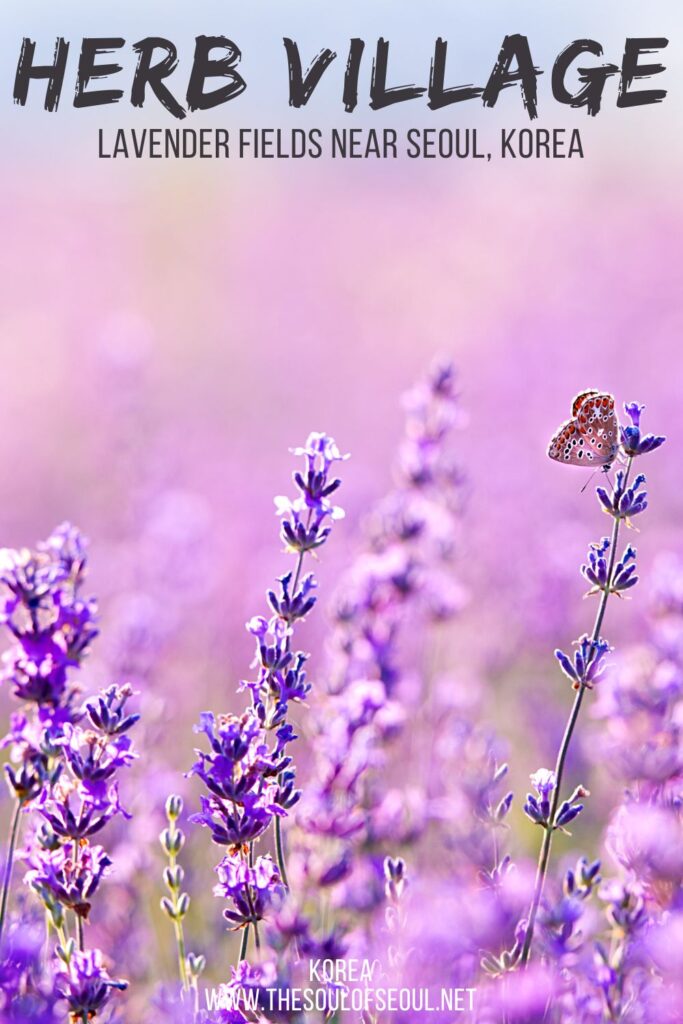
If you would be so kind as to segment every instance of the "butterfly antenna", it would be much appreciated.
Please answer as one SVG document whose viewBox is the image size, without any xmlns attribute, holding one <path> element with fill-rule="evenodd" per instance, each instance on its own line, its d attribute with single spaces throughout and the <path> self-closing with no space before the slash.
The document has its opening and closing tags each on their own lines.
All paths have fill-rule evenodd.
<svg viewBox="0 0 683 1024">
<path fill-rule="evenodd" d="M 597 471 L 597 469 L 592 472 L 590 476 L 586 481 L 586 482 L 581 489 L 580 493 L 583 494 L 594 477 Z"/>
</svg>

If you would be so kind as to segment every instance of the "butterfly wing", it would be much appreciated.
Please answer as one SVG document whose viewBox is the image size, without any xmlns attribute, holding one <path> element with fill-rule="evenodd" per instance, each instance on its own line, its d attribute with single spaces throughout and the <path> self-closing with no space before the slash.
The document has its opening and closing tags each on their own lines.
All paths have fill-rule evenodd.
<svg viewBox="0 0 683 1024">
<path fill-rule="evenodd" d="M 577 420 L 573 419 L 566 422 L 560 426 L 550 442 L 548 452 L 550 458 L 563 464 L 580 466 L 594 464 L 595 460 L 594 454 L 580 430 Z"/>
<path fill-rule="evenodd" d="M 572 405 L 572 410 L 571 414 L 573 418 L 577 417 L 580 410 L 586 399 L 593 396 L 596 396 L 601 393 L 596 389 L 588 389 L 578 394 L 573 400 Z"/>
<path fill-rule="evenodd" d="M 587 449 L 593 456 L 590 460 L 593 464 L 609 466 L 616 456 L 618 443 L 618 424 L 615 411 L 615 402 L 613 396 L 605 393 L 597 393 L 586 396 L 578 410 L 576 420 L 581 435 L 585 440 Z"/>
</svg>

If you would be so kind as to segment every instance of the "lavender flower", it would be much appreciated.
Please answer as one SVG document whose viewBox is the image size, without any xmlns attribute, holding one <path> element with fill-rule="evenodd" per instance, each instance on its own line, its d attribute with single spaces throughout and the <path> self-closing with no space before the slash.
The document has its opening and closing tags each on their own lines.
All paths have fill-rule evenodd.
<svg viewBox="0 0 683 1024">
<path fill-rule="evenodd" d="M 116 784 L 98 793 L 96 798 L 84 792 L 76 794 L 73 788 L 67 788 L 59 784 L 45 803 L 38 808 L 39 812 L 58 835 L 65 839 L 86 839 L 97 833 L 119 812 L 129 817 L 121 806 Z"/>
<path fill-rule="evenodd" d="M 3 548 L 0 552 L 0 580 L 11 594 L 3 602 L 3 623 L 11 624 L 17 610 L 23 607 L 30 617 L 43 608 L 49 608 L 54 587 L 64 581 L 64 568 L 61 562 L 33 554 L 27 549 L 15 550 Z"/>
<path fill-rule="evenodd" d="M 65 725 L 78 720 L 80 713 L 76 701 L 78 689 L 70 678 L 71 671 L 80 665 L 97 633 L 97 608 L 94 599 L 82 597 L 82 589 L 86 575 L 86 545 L 79 531 L 65 523 L 34 551 L 4 549 L 0 554 L 0 579 L 5 591 L 0 619 L 12 638 L 13 645 L 5 654 L 2 678 L 11 684 L 14 697 L 27 705 L 26 713 L 13 716 L 11 732 L 2 743 L 10 746 L 10 765 L 6 766 L 7 782 L 17 802 L 12 820 L 0 910 L 0 938 L 4 928 L 14 854 L 23 811 L 28 805 L 45 800 L 47 793 L 57 784 L 62 772 L 61 742 Z"/>
<path fill-rule="evenodd" d="M 640 419 L 645 406 L 636 402 L 624 404 L 624 409 L 632 423 L 620 429 L 622 447 L 626 455 L 632 457 L 649 453 L 662 445 L 667 438 L 661 436 L 649 434 L 643 437 L 640 428 Z"/>
<path fill-rule="evenodd" d="M 102 878 L 107 874 L 112 862 L 101 846 L 81 845 L 79 841 L 71 840 L 61 845 L 35 845 L 27 857 L 29 868 L 24 877 L 24 882 L 32 888 L 50 911 L 58 904 L 73 911 L 80 917 L 87 921 L 91 905 L 91 898 L 96 891 Z"/>
<path fill-rule="evenodd" d="M 13 686 L 13 694 L 18 700 L 34 702 L 39 705 L 48 705 L 59 706 L 66 694 L 68 661 L 66 652 L 61 642 L 61 636 L 56 639 L 49 635 L 29 635 L 21 636 L 16 647 L 2 658 L 5 664 L 3 678 Z"/>
<path fill-rule="evenodd" d="M 590 689 L 600 680 L 605 668 L 605 658 L 611 649 L 608 643 L 601 638 L 593 639 L 585 633 L 576 643 L 577 649 L 574 653 L 573 661 L 563 652 L 559 649 L 555 651 L 555 655 L 564 673 L 572 680 L 574 689 L 585 687 Z M 611 592 L 611 583 L 606 592 Z"/>
<path fill-rule="evenodd" d="M 349 456 L 341 455 L 333 439 L 322 433 L 311 433 L 303 447 L 292 449 L 293 455 L 304 456 L 306 463 L 305 473 L 298 471 L 294 474 L 294 481 L 300 493 L 294 501 L 282 495 L 275 498 L 276 511 L 281 520 L 281 536 L 290 551 L 301 554 L 318 549 L 324 544 L 331 532 L 331 522 L 343 517 L 344 511 L 330 502 L 328 497 L 338 489 L 341 482 L 339 478 L 330 479 L 329 470 L 335 462 L 345 460 Z"/>
<path fill-rule="evenodd" d="M 577 926 L 583 915 L 583 908 L 581 900 L 574 895 L 563 894 L 557 901 L 545 907 L 540 918 L 546 950 L 550 953 L 554 962 L 561 962 L 564 957 L 577 951 L 577 939 L 575 934 Z"/>
<path fill-rule="evenodd" d="M 531 776 L 532 783 L 538 795 L 527 794 L 524 812 L 534 823 L 541 825 L 545 828 L 562 829 L 581 813 L 583 805 L 578 801 L 589 794 L 584 787 L 578 787 L 569 799 L 554 809 L 551 822 L 551 806 L 557 785 L 555 772 L 548 769 L 540 769 Z"/>
<path fill-rule="evenodd" d="M 224 910 L 224 917 L 229 923 L 232 929 L 246 928 L 251 924 L 255 925 L 265 917 L 267 911 L 278 905 L 284 895 L 284 891 L 278 869 L 270 857 L 257 857 L 253 864 L 247 864 L 240 855 L 228 855 L 217 865 L 216 869 L 219 879 L 213 890 L 215 896 L 231 900 L 233 908 Z"/>
<path fill-rule="evenodd" d="M 112 685 L 95 698 L 86 701 L 84 708 L 85 712 L 93 727 L 107 736 L 121 736 L 140 720 L 139 713 L 130 713 L 126 706 L 127 702 L 133 695 L 134 691 L 128 684 L 120 687 Z"/>
<path fill-rule="evenodd" d="M 595 966 L 593 974 L 595 986 L 601 992 L 607 1012 L 614 1019 L 619 1019 L 630 1004 L 645 1005 L 648 992 L 645 951 L 638 948 L 648 927 L 648 923 L 644 900 L 636 885 L 613 880 L 602 885 L 598 894 L 603 902 L 609 929 L 606 941 L 595 943 Z"/>
<path fill-rule="evenodd" d="M 114 991 L 124 991 L 127 987 L 127 982 L 122 980 L 113 980 L 105 969 L 101 951 L 95 949 L 84 952 L 69 950 L 64 951 L 65 968 L 56 975 L 56 987 L 66 1001 L 73 1019 L 87 1021 L 98 1015 L 108 1004 Z"/>
<path fill-rule="evenodd" d="M 589 582 L 592 586 L 588 596 L 603 591 L 609 586 L 610 592 L 619 595 L 636 585 L 639 578 L 636 574 L 636 550 L 629 544 L 624 551 L 621 558 L 615 565 L 608 585 L 608 563 L 610 548 L 610 538 L 604 537 L 599 543 L 590 545 L 586 563 L 581 566 L 581 573 Z"/>
<path fill-rule="evenodd" d="M 5 922 L 13 858 L 22 815 L 34 819 L 21 855 L 27 865 L 24 882 L 47 910 L 48 946 L 53 928 L 58 938 L 57 952 L 65 965 L 52 979 L 55 998 L 65 998 L 73 1019 L 92 1019 L 107 1005 L 112 990 L 126 987 L 126 982 L 112 981 L 103 967 L 99 951 L 85 952 L 84 922 L 88 921 L 92 899 L 113 862 L 107 851 L 88 842 L 118 813 L 130 817 L 120 804 L 117 774 L 136 758 L 127 731 L 140 717 L 125 710 L 131 687 L 111 687 L 84 707 L 79 700 L 80 688 L 73 678 L 97 634 L 95 600 L 81 595 L 86 576 L 86 544 L 76 529 L 64 524 L 33 552 L 3 552 L 1 578 L 9 594 L 4 603 L 2 620 L 14 641 L 5 658 L 4 678 L 12 683 L 14 697 L 23 702 L 22 712 L 12 715 L 11 730 L 2 745 L 10 747 L 10 764 L 5 767 L 9 785 L 16 798 L 0 909 L 0 932 Z M 68 913 L 75 918 L 78 952 L 66 932 Z"/>
<path fill-rule="evenodd" d="M 7 948 L 0 963 L 0 1017 L 4 1024 L 60 1024 L 64 1018 L 60 994 L 55 989 L 53 978 L 45 972 L 43 963 L 44 941 L 43 930 L 32 922 L 24 922 L 8 934 Z"/>
<path fill-rule="evenodd" d="M 313 574 L 308 574 L 302 579 L 298 593 L 293 596 L 291 592 L 293 573 L 289 572 L 278 578 L 280 589 L 279 595 L 273 590 L 268 591 L 268 599 L 275 614 L 278 618 L 291 626 L 296 620 L 304 619 L 312 609 L 316 601 L 313 591 L 318 586 Z"/>
<path fill-rule="evenodd" d="M 550 814 L 550 801 L 552 794 L 556 787 L 556 777 L 553 771 L 546 769 L 540 769 L 529 777 L 537 793 L 536 797 L 531 794 L 527 795 L 524 811 L 531 820 L 538 824 L 547 824 Z"/>
<path fill-rule="evenodd" d="M 39 896 L 50 914 L 63 946 L 64 942 L 64 909 L 72 909 L 76 915 L 79 949 L 84 952 L 84 922 L 88 917 L 91 899 L 112 861 L 102 848 L 89 846 L 89 839 L 99 833 L 118 813 L 131 817 L 120 804 L 117 775 L 118 769 L 128 766 L 135 757 L 127 735 L 87 732 L 66 722 L 60 744 L 64 770 L 58 782 L 42 792 L 36 809 L 46 823 L 25 855 L 30 867 L 25 880 Z"/>
<path fill-rule="evenodd" d="M 578 861 L 575 869 L 570 869 L 565 873 L 564 890 L 568 896 L 577 896 L 584 900 L 589 897 L 602 880 L 599 873 L 602 863 L 598 860 L 591 863 L 586 857 L 581 857 Z"/>
<path fill-rule="evenodd" d="M 602 886 L 600 890 L 600 897 L 606 904 L 606 911 L 609 921 L 623 932 L 631 932 L 645 923 L 646 917 L 642 895 L 633 887 L 629 887 L 618 881 L 610 881 Z"/>
<path fill-rule="evenodd" d="M 253 841 L 264 833 L 276 815 L 284 815 L 284 811 L 275 801 L 277 793 L 275 786 L 268 786 L 259 794 L 245 794 L 236 809 L 227 806 L 220 800 L 202 797 L 201 801 L 202 811 L 191 816 L 189 820 L 210 829 L 213 842 L 222 846 L 242 846 Z"/>
<path fill-rule="evenodd" d="M 616 475 L 616 483 L 612 494 L 608 494 L 604 487 L 597 487 L 596 492 L 605 512 L 617 519 L 623 519 L 628 523 L 634 516 L 644 511 L 648 505 L 647 492 L 642 488 L 646 481 L 644 474 L 639 474 L 630 486 L 627 486 L 627 477 L 625 471 L 619 470 Z"/>
<path fill-rule="evenodd" d="M 204 732 L 210 740 L 213 752 L 207 755 L 197 750 L 199 758 L 189 773 L 200 777 L 213 796 L 202 801 L 202 815 L 196 815 L 191 819 L 207 825 L 206 815 L 224 815 L 224 824 L 230 826 L 224 833 L 227 838 L 219 840 L 214 833 L 214 841 L 227 845 L 239 844 L 257 836 L 267 827 L 273 814 L 283 814 L 281 784 L 286 769 L 291 763 L 291 758 L 284 755 L 285 745 L 297 737 L 287 723 L 277 729 L 275 746 L 269 750 L 258 714 L 250 709 L 241 716 L 221 716 L 217 724 L 212 713 L 203 713 L 198 731 Z M 230 806 L 226 808 L 224 802 L 229 800 Z M 273 782 L 278 775 L 279 783 Z"/>
<path fill-rule="evenodd" d="M 267 592 L 273 614 L 269 619 L 256 615 L 246 625 L 255 640 L 257 677 L 240 685 L 251 696 L 251 707 L 239 716 L 216 716 L 204 712 L 197 728 L 209 740 L 210 752 L 197 751 L 198 759 L 189 773 L 200 778 L 210 795 L 201 797 L 201 812 L 191 816 L 191 820 L 209 829 L 214 843 L 231 849 L 218 868 L 222 894 L 233 902 L 225 913 L 226 919 L 244 930 L 240 961 L 246 953 L 250 924 L 259 942 L 257 923 L 276 890 L 288 887 L 280 822 L 299 799 L 292 759 L 285 750 L 298 737 L 287 719 L 291 703 L 304 701 L 311 690 L 304 668 L 308 655 L 292 649 L 293 626 L 307 617 L 315 604 L 316 581 L 312 574 L 301 576 L 305 555 L 323 546 L 331 531 L 331 522 L 342 517 L 343 512 L 329 500 L 341 482 L 330 474 L 333 464 L 344 459 L 332 438 L 314 432 L 303 447 L 292 450 L 306 461 L 304 471 L 295 471 L 293 479 L 299 495 L 293 500 L 279 496 L 275 501 L 287 550 L 297 555 L 295 570 L 278 578 L 279 589 Z M 252 845 L 273 823 L 278 863 L 277 875 L 268 873 L 268 861 L 260 857 L 254 867 Z M 249 862 L 244 861 L 244 847 L 249 847 Z"/>
<path fill-rule="evenodd" d="M 406 884 L 406 867 L 403 858 L 396 858 L 386 857 L 384 863 L 384 873 L 386 881 L 386 890 L 387 898 L 393 901 L 398 901 L 401 897 Z"/>
<path fill-rule="evenodd" d="M 99 735 L 95 732 L 67 724 L 64 731 L 63 753 L 75 778 L 79 780 L 83 792 L 94 798 L 99 798 L 106 793 L 107 784 L 116 774 L 120 768 L 129 766 L 138 756 L 132 749 L 132 740 L 127 736 L 118 734 L 113 738 L 107 733 Z"/>
<path fill-rule="evenodd" d="M 61 774 L 63 765 L 59 758 L 61 749 L 60 742 L 50 724 L 46 726 L 37 718 L 30 718 L 15 712 L 11 719 L 11 730 L 2 742 L 2 746 L 10 746 L 12 763 L 6 764 L 4 768 L 10 790 L 23 806 L 39 797 L 44 789 L 55 785 Z"/>
<path fill-rule="evenodd" d="M 206 1024 L 245 1024 L 252 1018 L 255 1005 L 259 1011 L 259 1019 L 267 1020 L 264 1014 L 271 1001 L 268 995 L 274 993 L 283 986 L 283 979 L 279 978 L 276 964 L 271 961 L 266 961 L 252 965 L 243 960 L 237 966 L 232 968 L 232 976 L 229 982 L 219 987 L 217 1002 L 219 1008 Z M 282 1017 L 286 1022 L 290 1018 L 283 1013 Z"/>
<path fill-rule="evenodd" d="M 87 653 L 97 633 L 97 609 L 94 600 L 80 596 L 86 573 L 86 545 L 81 535 L 71 525 L 63 524 L 35 552 L 3 550 L 0 554 L 0 580 L 10 593 L 4 604 L 3 621 L 15 640 L 15 645 L 4 657 L 5 665 L 4 678 L 12 683 L 16 698 L 56 709 L 70 704 L 68 673 L 70 668 L 78 665 Z"/>
</svg>

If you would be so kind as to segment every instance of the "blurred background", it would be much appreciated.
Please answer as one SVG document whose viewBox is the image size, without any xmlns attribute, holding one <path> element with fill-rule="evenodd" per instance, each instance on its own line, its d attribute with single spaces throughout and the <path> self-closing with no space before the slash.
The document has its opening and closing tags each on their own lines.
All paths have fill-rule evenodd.
<svg viewBox="0 0 683 1024">
<path fill-rule="evenodd" d="M 359 523 L 391 484 L 394 453 L 402 430 L 401 395 L 439 354 L 455 360 L 468 424 L 457 439 L 468 495 L 458 573 L 469 590 L 469 604 L 443 642 L 449 662 L 486 678 L 488 711 L 513 751 L 517 782 L 552 756 L 570 697 L 553 665 L 552 648 L 569 645 L 590 619 L 578 570 L 589 543 L 607 531 L 584 474 L 550 463 L 545 447 L 577 391 L 593 386 L 647 405 L 645 428 L 669 435 L 668 447 L 647 461 L 651 503 L 637 541 L 643 577 L 662 551 L 682 552 L 681 253 L 681 15 L 674 2 L 588 4 L 488 3 L 485 12 L 462 3 L 348 3 L 323 13 L 311 2 L 261 3 L 258 11 L 206 2 L 171 11 L 158 2 L 60 6 L 32 1 L 4 4 L 0 17 L 0 122 L 2 126 L 1 255 L 0 545 L 32 545 L 65 518 L 77 523 L 91 540 L 91 588 L 100 599 L 102 636 L 85 674 L 92 687 L 129 676 L 141 691 L 160 804 L 194 760 L 191 726 L 201 710 L 236 708 L 235 685 L 247 673 L 252 649 L 242 623 L 264 609 L 263 592 L 288 563 L 281 553 L 271 497 L 289 491 L 293 447 L 313 429 L 330 432 L 353 458 L 343 468 L 346 515 L 319 565 L 322 605 L 357 548 Z M 74 112 L 70 105 L 77 45 L 82 35 L 169 36 L 180 47 L 180 82 L 197 33 L 225 32 L 242 46 L 248 90 L 236 103 L 182 126 L 474 126 L 494 138 L 500 126 L 527 127 L 516 88 L 506 91 L 493 112 L 471 103 L 432 114 L 420 100 L 384 114 L 367 111 L 368 65 L 363 68 L 358 112 L 345 116 L 340 98 L 344 50 L 351 35 L 390 38 L 397 81 L 426 82 L 434 38 L 452 40 L 453 84 L 486 80 L 506 32 L 526 32 L 539 67 L 539 127 L 579 126 L 586 159 L 506 162 L 428 161 L 99 161 L 97 128 L 177 126 L 151 99 L 142 113 L 129 105 Z M 626 35 L 668 35 L 666 101 L 658 107 L 616 110 L 616 80 L 609 81 L 599 117 L 557 107 L 549 92 L 553 56 L 580 34 L 602 40 L 606 59 L 619 63 Z M 12 82 L 22 35 L 32 35 L 48 54 L 58 33 L 74 41 L 62 104 L 56 115 L 43 112 L 35 84 L 25 110 L 11 104 Z M 341 52 L 305 111 L 288 110 L 281 37 L 294 36 L 311 56 L 326 44 Z M 642 636 L 644 604 L 639 595 L 610 609 L 607 633 L 615 644 Z M 322 658 L 323 615 L 306 627 L 314 680 Z M 529 728 L 540 712 L 545 729 Z M 3 722 L 11 702 L 1 695 Z"/>
</svg>

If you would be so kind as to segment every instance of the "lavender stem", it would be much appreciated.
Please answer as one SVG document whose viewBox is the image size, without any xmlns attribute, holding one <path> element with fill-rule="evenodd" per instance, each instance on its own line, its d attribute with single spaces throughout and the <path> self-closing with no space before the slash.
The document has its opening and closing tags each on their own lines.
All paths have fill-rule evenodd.
<svg viewBox="0 0 683 1024">
<path fill-rule="evenodd" d="M 544 834 L 539 856 L 532 900 L 521 958 L 521 967 L 526 967 L 529 959 L 535 924 L 543 892 L 550 855 L 554 828 L 553 824 L 560 801 L 561 784 L 568 752 L 583 700 L 586 684 L 582 681 L 577 691 L 558 754 L 555 771 L 556 780 L 548 820 L 544 827 Z M 621 521 L 620 516 L 615 516 L 613 522 L 606 584 L 602 591 L 591 639 L 591 661 L 594 655 L 595 645 L 599 638 L 610 592 L 616 558 L 616 552 Z M 631 472 L 633 457 L 629 457 L 623 483 L 625 490 Z"/>
<path fill-rule="evenodd" d="M 190 991 L 191 983 L 188 971 L 183 919 L 189 907 L 189 896 L 181 892 L 182 884 L 182 872 L 178 864 L 178 855 L 184 843 L 184 836 L 178 825 L 178 819 L 182 811 L 183 802 L 179 796 L 174 794 L 169 796 L 166 802 L 166 815 L 168 826 L 160 835 L 160 840 L 168 858 L 168 873 L 164 873 L 166 885 L 170 893 L 170 900 L 162 900 L 162 906 L 172 921 L 176 945 L 180 980 L 183 993 Z"/>
<path fill-rule="evenodd" d="M 238 960 L 238 964 L 243 961 L 246 957 L 248 945 L 249 933 L 249 928 L 247 924 L 243 929 L 242 933 L 242 937 L 239 955 Z"/>
<path fill-rule="evenodd" d="M 175 921 L 175 930 L 178 955 L 179 972 L 183 991 L 189 991 L 190 985 L 187 977 L 186 956 L 183 926 L 179 921 Z"/>
<path fill-rule="evenodd" d="M 176 916 L 173 920 L 174 931 L 178 956 L 178 964 L 182 990 L 185 992 L 189 991 L 190 985 L 187 969 L 187 963 L 184 930 L 182 920 Z M 176 868 L 177 864 L 177 854 L 173 851 L 169 856 L 169 862 L 172 870 Z M 176 910 L 178 903 L 178 893 L 176 890 L 175 897 Z M 174 820 L 171 827 L 175 830 L 176 825 Z M 79 940 L 81 936 L 81 932 L 79 932 Z"/>
<path fill-rule="evenodd" d="M 282 882 L 286 891 L 289 891 L 289 886 L 285 863 L 284 847 L 282 833 L 281 820 L 279 816 L 276 816 L 274 826 L 275 833 L 276 855 L 277 862 Z M 296 593 L 300 578 L 305 555 L 305 551 L 300 551 L 298 557 L 293 582 L 292 593 Z M 309 512 L 307 523 L 309 527 L 311 520 L 311 513 Z"/>
<path fill-rule="evenodd" d="M 281 820 L 279 816 L 275 819 L 275 830 L 276 856 L 282 882 L 286 890 L 290 890 L 286 871 L 283 841 L 281 826 Z"/>
<path fill-rule="evenodd" d="M 20 816 L 23 805 L 22 799 L 17 801 L 11 824 L 6 864 L 3 884 L 2 897 L 0 908 L 0 938 L 1 940 L 4 927 L 10 885 L 13 865 L 14 854 L 20 823 Z"/>
<path fill-rule="evenodd" d="M 84 926 L 83 919 L 78 911 L 75 911 L 78 947 L 80 952 L 84 952 L 85 948 L 84 935 Z M 77 841 L 74 845 L 75 853 L 75 859 L 77 866 L 80 858 L 80 845 Z"/>
<path fill-rule="evenodd" d="M 246 890 L 248 905 L 252 915 L 255 944 L 257 951 L 260 949 L 260 939 L 257 920 L 251 894 L 250 888 L 247 884 Z M 249 864 L 252 868 L 254 864 L 254 843 L 251 843 L 249 849 Z"/>
</svg>

